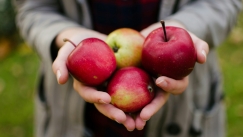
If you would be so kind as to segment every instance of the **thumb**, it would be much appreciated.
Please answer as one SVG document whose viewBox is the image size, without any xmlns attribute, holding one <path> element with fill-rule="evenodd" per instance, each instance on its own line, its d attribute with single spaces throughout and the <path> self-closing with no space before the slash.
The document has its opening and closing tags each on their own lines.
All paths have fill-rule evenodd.
<svg viewBox="0 0 243 137">
<path fill-rule="evenodd" d="M 207 55 L 209 51 L 209 45 L 204 41 L 199 38 L 193 34 L 189 32 L 190 35 L 193 41 L 197 54 L 197 62 L 202 64 L 206 62 L 207 58 Z"/>
<path fill-rule="evenodd" d="M 74 48 L 74 46 L 67 42 L 60 48 L 60 49 L 58 53 L 57 57 L 53 63 L 52 66 L 53 72 L 55 73 L 57 80 L 59 84 L 65 84 L 67 82 L 69 75 L 68 70 L 66 66 L 66 62 L 69 55 L 72 51 Z"/>
</svg>

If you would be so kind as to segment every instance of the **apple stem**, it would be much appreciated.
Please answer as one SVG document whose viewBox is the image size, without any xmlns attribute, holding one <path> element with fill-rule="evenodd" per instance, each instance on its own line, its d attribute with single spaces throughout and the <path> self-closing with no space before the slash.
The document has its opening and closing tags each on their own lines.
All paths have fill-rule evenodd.
<svg viewBox="0 0 243 137">
<path fill-rule="evenodd" d="M 116 46 L 112 46 L 114 47 L 112 48 L 115 53 L 119 50 L 118 46 L 114 45 Z"/>
<path fill-rule="evenodd" d="M 160 22 L 162 25 L 165 39 L 166 43 L 168 41 L 165 27 L 165 23 L 162 19 Z"/>
<path fill-rule="evenodd" d="M 63 41 L 65 42 L 69 42 L 75 47 L 77 47 L 76 44 L 75 44 L 70 40 L 66 38 L 64 38 Z"/>
</svg>

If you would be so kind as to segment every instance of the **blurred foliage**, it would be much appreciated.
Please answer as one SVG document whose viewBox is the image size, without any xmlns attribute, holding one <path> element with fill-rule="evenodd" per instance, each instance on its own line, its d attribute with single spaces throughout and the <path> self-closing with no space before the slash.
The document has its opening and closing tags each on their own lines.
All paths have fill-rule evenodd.
<svg viewBox="0 0 243 137">
<path fill-rule="evenodd" d="M 0 58 L 0 137 L 33 137 L 33 130 L 34 102 L 33 98 L 37 80 L 37 73 L 39 64 L 39 60 L 37 56 L 22 40 L 19 36 L 15 23 L 15 13 L 12 5 L 11 0 L 0 0 Z"/>
<path fill-rule="evenodd" d="M 15 49 L 17 44 L 22 40 L 19 35 L 16 27 L 15 18 L 15 11 L 11 2 L 11 0 L 0 0 L 0 20 L 1 18 L 0 25 L 0 61 L 4 59 L 11 51 Z"/>
<path fill-rule="evenodd" d="M 13 8 L 13 6 L 11 2 L 11 0 L 0 0 L 0 20 L 1 18 L 0 25 L 0 36 L 7 36 L 12 35 L 16 32 L 15 17 L 15 12 Z"/>
<path fill-rule="evenodd" d="M 21 44 L 7 56 L 4 60 L 0 61 L 0 137 L 33 137 L 33 127 L 34 103 L 33 96 L 34 98 L 36 84 L 37 80 L 37 74 L 40 61 L 39 60 L 37 55 L 25 44 Z"/>
<path fill-rule="evenodd" d="M 243 78 L 242 80 L 243 74 L 243 13 L 241 13 L 239 17 L 240 17 L 235 28 L 233 30 L 230 35 L 222 45 L 218 48 L 218 52 L 220 59 L 220 64 L 222 68 L 222 72 L 224 77 L 224 88 L 226 96 L 225 103 L 226 103 L 227 111 L 227 120 L 228 124 L 227 127 L 228 137 L 243 137 L 243 129 L 242 131 L 243 122 L 242 124 L 243 118 L 243 103 L 242 99 L 243 95 Z"/>
</svg>

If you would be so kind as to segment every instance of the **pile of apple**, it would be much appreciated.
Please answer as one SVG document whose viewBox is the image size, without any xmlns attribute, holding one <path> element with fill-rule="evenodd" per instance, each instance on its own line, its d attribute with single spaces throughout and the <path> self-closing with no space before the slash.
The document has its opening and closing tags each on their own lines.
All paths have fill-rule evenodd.
<svg viewBox="0 0 243 137">
<path fill-rule="evenodd" d="M 97 87 L 106 83 L 105 90 L 111 97 L 111 104 L 127 113 L 131 113 L 139 111 L 145 106 L 152 101 L 155 95 L 155 90 L 156 86 L 152 78 L 156 78 L 160 76 L 166 76 L 175 79 L 181 79 L 190 74 L 194 67 L 196 60 L 196 52 L 191 38 L 187 31 L 180 28 L 169 26 L 165 27 L 162 21 L 162 27 L 154 30 L 145 38 L 137 31 L 129 28 L 124 28 L 118 29 L 110 33 L 105 41 L 95 38 L 88 38 L 81 41 L 77 46 L 73 44 L 76 47 L 69 56 L 66 64 L 70 74 L 78 80 L 88 86 Z M 70 40 L 65 40 L 68 41 L 72 43 Z"/>
</svg>

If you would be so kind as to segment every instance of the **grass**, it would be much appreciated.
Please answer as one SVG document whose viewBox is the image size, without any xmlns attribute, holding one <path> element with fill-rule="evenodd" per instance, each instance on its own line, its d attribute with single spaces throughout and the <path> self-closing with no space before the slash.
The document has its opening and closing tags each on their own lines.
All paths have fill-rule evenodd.
<svg viewBox="0 0 243 137">
<path fill-rule="evenodd" d="M 37 84 L 37 74 L 40 61 L 35 53 L 29 48 L 23 44 L 16 49 L 6 58 L 0 62 L 0 137 L 33 137 L 33 123 L 34 105 L 33 97 L 35 93 L 35 88 Z M 240 18 L 237 25 L 229 36 L 221 45 L 218 49 L 218 53 L 220 60 L 220 64 L 222 68 L 222 72 L 224 77 L 224 86 L 226 97 L 225 101 L 227 109 L 227 120 L 228 124 L 227 129 L 227 137 L 243 137 L 243 132 L 242 128 L 243 124 L 243 103 L 242 99 L 243 95 L 243 27 L 243 18 Z"/>
<path fill-rule="evenodd" d="M 34 104 L 33 97 L 35 93 L 34 91 L 35 89 L 37 78 L 37 74 L 39 62 L 37 55 L 32 52 L 27 46 L 21 45 L 15 50 L 4 60 L 0 62 L 0 137 L 29 137 L 33 136 L 33 114 Z"/>
<path fill-rule="evenodd" d="M 242 99 L 243 95 L 243 78 L 242 80 L 243 74 L 243 21 L 242 14 L 241 15 L 236 26 L 228 38 L 218 49 L 218 54 L 220 58 L 220 64 L 222 68 L 222 72 L 224 77 L 224 87 L 226 95 L 226 101 L 225 99 L 227 109 L 228 135 L 228 137 L 243 137 L 243 129 L 242 131 L 243 122 L 242 124 L 243 118 L 243 103 Z"/>
</svg>

